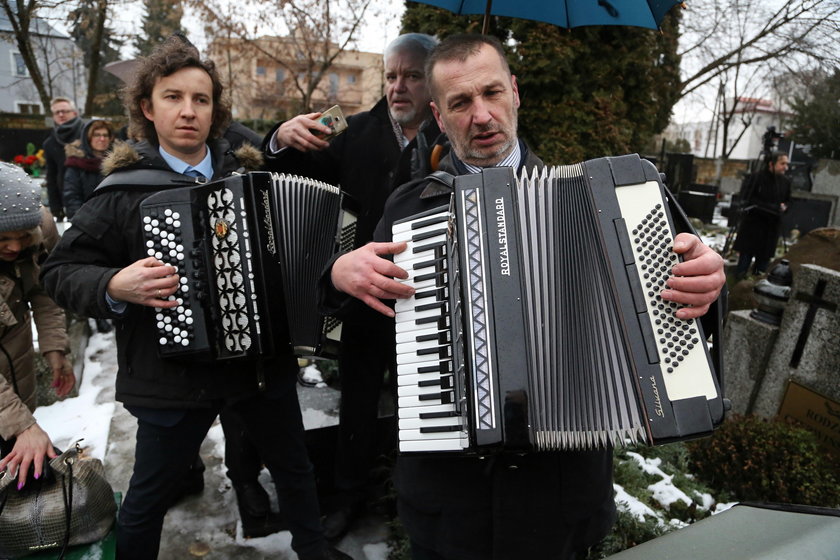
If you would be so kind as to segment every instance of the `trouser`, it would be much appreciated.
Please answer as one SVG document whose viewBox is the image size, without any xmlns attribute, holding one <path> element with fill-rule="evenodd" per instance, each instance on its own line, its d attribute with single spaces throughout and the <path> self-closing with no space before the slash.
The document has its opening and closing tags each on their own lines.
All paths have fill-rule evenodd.
<svg viewBox="0 0 840 560">
<path fill-rule="evenodd" d="M 381 337 L 386 336 L 393 338 L 393 327 L 386 322 L 382 327 L 376 326 L 364 327 L 346 324 L 343 328 L 341 352 L 339 360 L 339 372 L 341 383 L 340 419 L 335 464 L 335 481 L 337 489 L 343 493 L 346 499 L 360 500 L 372 466 L 378 441 L 377 431 L 378 406 L 386 371 L 391 368 L 394 359 L 393 344 Z"/>
<path fill-rule="evenodd" d="M 220 414 L 220 419 L 225 438 L 225 456 L 224 461 L 227 468 L 227 475 L 234 486 L 257 482 L 263 464 L 256 447 L 249 439 L 246 426 L 239 415 L 224 407 Z"/>
<path fill-rule="evenodd" d="M 134 470 L 119 514 L 117 532 L 117 551 L 119 559 L 146 560 L 157 558 L 164 516 L 181 479 L 194 461 L 203 440 L 224 403 L 220 403 L 213 408 L 188 410 L 175 422 L 156 422 L 138 416 Z M 283 375 L 282 390 L 256 396 L 229 405 L 230 411 L 239 417 L 274 479 L 282 514 L 288 521 L 292 536 L 292 547 L 299 555 L 316 553 L 327 548 L 320 523 L 320 515 L 312 467 L 306 452 L 302 420 L 295 390 L 295 378 L 291 375 Z"/>
</svg>

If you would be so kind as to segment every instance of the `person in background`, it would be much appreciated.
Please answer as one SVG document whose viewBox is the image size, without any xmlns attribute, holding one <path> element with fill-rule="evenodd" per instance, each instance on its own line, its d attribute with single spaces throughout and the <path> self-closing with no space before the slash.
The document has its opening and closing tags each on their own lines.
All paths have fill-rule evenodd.
<svg viewBox="0 0 840 560">
<path fill-rule="evenodd" d="M 65 169 L 63 188 L 63 199 L 66 216 L 71 222 L 74 215 L 85 201 L 89 199 L 96 187 L 102 179 L 101 168 L 101 163 L 107 152 L 111 150 L 114 139 L 114 134 L 112 126 L 104 120 L 92 120 L 85 125 L 81 137 L 65 146 L 66 159 L 64 163 Z"/>
<path fill-rule="evenodd" d="M 54 127 L 44 142 L 43 147 L 45 155 L 47 176 L 46 182 L 49 209 L 56 220 L 63 221 L 65 217 L 63 199 L 64 163 L 66 159 L 65 146 L 81 137 L 83 123 L 73 102 L 65 97 L 55 97 L 50 104 Z"/>
<path fill-rule="evenodd" d="M 264 145 L 267 169 L 314 178 L 340 187 L 359 206 L 356 245 L 360 246 L 370 241 L 386 200 L 394 188 L 416 176 L 423 177 L 428 173 L 429 148 L 440 134 L 430 111 L 424 68 L 426 58 L 437 43 L 435 38 L 426 34 L 408 33 L 398 37 L 388 45 L 384 54 L 385 94 L 371 110 L 348 117 L 348 130 L 330 142 L 321 138 L 331 130 L 319 122 L 320 113 L 300 115 L 278 125 L 267 135 Z M 378 405 L 386 372 L 392 370 L 393 350 L 379 343 L 382 334 L 393 330 L 393 323 L 368 309 L 361 309 L 344 318 L 339 359 L 339 377 L 341 385 L 340 421 L 334 475 L 337 497 L 324 522 L 327 538 L 340 538 L 363 509 L 372 492 L 370 474 L 377 448 L 393 447 L 393 440 L 383 444 L 377 436 Z"/>
<path fill-rule="evenodd" d="M 0 373 L 0 471 L 7 469 L 10 474 L 18 473 L 18 490 L 24 486 L 31 472 L 37 480 L 43 471 L 45 462 L 57 455 L 49 436 L 37 423 L 32 413 L 36 406 L 36 373 L 32 326 L 33 316 L 37 328 L 39 349 L 52 371 L 52 386 L 59 398 L 65 396 L 73 389 L 76 381 L 72 366 L 66 357 L 68 346 L 64 313 L 44 291 L 38 281 L 39 265 L 45 255 L 59 240 L 53 216 L 40 204 L 40 187 L 19 167 L 0 162 Z"/>
<path fill-rule="evenodd" d="M 736 278 L 741 279 L 747 275 L 754 260 L 753 273 L 757 275 L 765 272 L 770 261 L 774 256 L 780 232 L 782 216 L 787 209 L 791 196 L 791 180 L 785 175 L 789 165 L 788 155 L 780 152 L 771 152 L 766 159 L 764 169 L 745 178 L 741 191 L 741 219 L 733 249 L 740 253 L 736 269 Z"/>
</svg>

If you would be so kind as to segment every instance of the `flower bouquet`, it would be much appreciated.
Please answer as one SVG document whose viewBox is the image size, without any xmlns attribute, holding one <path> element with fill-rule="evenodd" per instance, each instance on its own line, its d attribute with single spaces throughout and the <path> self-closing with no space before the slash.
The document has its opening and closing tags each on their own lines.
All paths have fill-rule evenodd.
<svg viewBox="0 0 840 560">
<path fill-rule="evenodd" d="M 40 177 L 40 176 L 45 165 L 44 150 L 40 149 L 36 151 L 34 143 L 27 143 L 26 155 L 15 155 L 12 162 L 20 166 L 29 174 L 34 177 Z"/>
</svg>

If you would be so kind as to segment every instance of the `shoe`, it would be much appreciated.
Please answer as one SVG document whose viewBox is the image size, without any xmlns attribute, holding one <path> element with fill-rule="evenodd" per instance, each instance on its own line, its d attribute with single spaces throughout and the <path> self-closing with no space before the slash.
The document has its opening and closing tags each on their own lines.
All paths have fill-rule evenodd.
<svg viewBox="0 0 840 560">
<path fill-rule="evenodd" d="M 354 506 L 344 506 L 324 516 L 322 523 L 325 538 L 330 542 L 335 542 L 341 539 L 348 531 L 353 522 L 358 518 L 361 508 Z"/>
<path fill-rule="evenodd" d="M 243 538 L 255 538 L 264 537 L 288 529 L 288 524 L 280 514 L 269 511 L 266 515 L 259 517 L 242 516 L 240 509 L 240 519 L 242 523 Z"/>
<path fill-rule="evenodd" d="M 270 503 L 268 494 L 259 482 L 255 481 L 233 485 L 237 498 L 237 502 L 240 512 L 252 517 L 257 517 L 264 516 L 270 512 Z"/>
<path fill-rule="evenodd" d="M 299 553 L 298 556 L 299 560 L 354 560 L 353 557 L 333 547 L 330 547 L 316 553 L 303 554 Z"/>
<path fill-rule="evenodd" d="M 234 485 L 244 538 L 252 538 L 263 537 L 287 529 L 288 525 L 280 515 L 271 511 L 269 497 L 266 491 L 258 481 Z"/>
</svg>

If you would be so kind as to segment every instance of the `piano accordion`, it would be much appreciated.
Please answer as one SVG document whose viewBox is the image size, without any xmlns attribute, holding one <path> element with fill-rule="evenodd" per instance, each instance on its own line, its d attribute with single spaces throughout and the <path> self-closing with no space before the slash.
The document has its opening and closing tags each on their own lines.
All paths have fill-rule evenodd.
<svg viewBox="0 0 840 560">
<path fill-rule="evenodd" d="M 510 168 L 495 168 L 454 179 L 453 204 L 394 222 L 393 241 L 407 241 L 409 248 L 394 259 L 408 274 L 416 295 L 396 303 L 399 451 L 484 453 L 496 450 L 537 451 L 596 448 L 633 442 L 657 444 L 707 435 L 722 421 L 726 403 L 720 391 L 722 367 L 719 349 L 709 350 L 707 335 L 719 342 L 719 320 L 714 333 L 705 333 L 699 321 L 678 319 L 674 313 L 680 307 L 659 297 L 672 268 L 680 260 L 672 250 L 675 217 L 669 207 L 669 195 L 653 165 L 633 155 L 523 172 L 518 178 Z"/>
<path fill-rule="evenodd" d="M 273 356 L 278 333 L 288 331 L 295 354 L 302 356 L 335 356 L 340 338 L 340 322 L 317 314 L 316 287 L 322 268 L 337 250 L 352 248 L 355 236 L 355 216 L 342 210 L 342 194 L 337 187 L 306 178 L 266 172 L 252 172 L 194 186 L 175 188 L 158 192 L 143 200 L 140 209 L 147 254 L 177 268 L 181 283 L 177 292 L 168 298 L 180 302 L 176 308 L 154 310 L 159 339 L 158 349 L 161 356 L 206 360 L 264 357 Z M 285 314 L 287 322 L 279 325 L 278 317 Z"/>
</svg>

